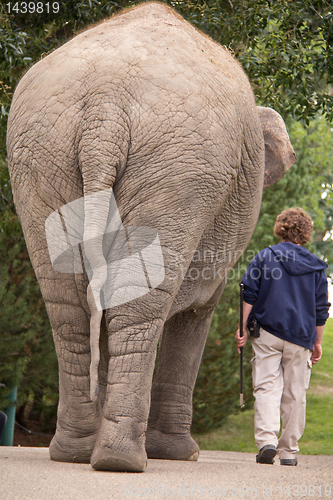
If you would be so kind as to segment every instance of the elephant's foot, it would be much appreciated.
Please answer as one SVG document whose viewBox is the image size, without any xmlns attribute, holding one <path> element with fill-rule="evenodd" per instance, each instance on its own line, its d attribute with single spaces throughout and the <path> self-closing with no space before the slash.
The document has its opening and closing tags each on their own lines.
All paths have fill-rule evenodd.
<svg viewBox="0 0 333 500">
<path fill-rule="evenodd" d="M 168 434 L 156 429 L 148 428 L 146 434 L 146 449 L 148 458 L 155 459 L 184 460 L 197 461 L 199 456 L 199 446 L 191 436 L 190 433 L 182 434 Z"/>
<path fill-rule="evenodd" d="M 147 463 L 147 455 L 145 449 L 145 439 L 144 432 L 135 429 L 135 424 L 132 422 L 126 424 L 133 426 L 129 429 L 120 422 L 116 423 L 105 419 L 100 429 L 94 450 L 91 457 L 90 462 L 94 470 L 134 472 L 142 472 L 146 469 Z"/>
<path fill-rule="evenodd" d="M 91 457 L 90 463 L 95 470 L 132 472 L 142 472 L 146 469 L 147 463 L 147 455 L 139 450 L 129 452 L 129 449 L 117 450 L 113 449 L 113 447 L 103 446 L 97 445 L 95 448 Z M 131 446 L 132 450 L 133 446 Z"/>
<path fill-rule="evenodd" d="M 66 434 L 60 435 L 57 431 L 49 446 L 49 451 L 51 460 L 63 462 L 85 463 L 89 463 L 96 439 L 96 434 L 85 437 L 75 438 L 66 436 Z"/>
</svg>

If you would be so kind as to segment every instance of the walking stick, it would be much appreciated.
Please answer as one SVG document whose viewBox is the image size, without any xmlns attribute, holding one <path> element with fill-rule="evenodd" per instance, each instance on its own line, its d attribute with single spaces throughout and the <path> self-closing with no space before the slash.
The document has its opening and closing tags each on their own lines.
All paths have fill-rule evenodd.
<svg viewBox="0 0 333 500">
<path fill-rule="evenodd" d="M 243 347 L 241 347 L 240 350 L 240 406 L 242 409 L 245 405 L 243 403 Z M 243 283 L 240 283 L 240 333 L 240 337 L 244 336 L 243 335 L 243 293 L 244 287 Z"/>
</svg>

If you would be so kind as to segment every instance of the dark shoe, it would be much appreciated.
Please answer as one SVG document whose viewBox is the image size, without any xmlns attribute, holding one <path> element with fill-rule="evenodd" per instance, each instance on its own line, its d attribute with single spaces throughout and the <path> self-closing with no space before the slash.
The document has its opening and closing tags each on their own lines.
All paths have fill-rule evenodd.
<svg viewBox="0 0 333 500">
<path fill-rule="evenodd" d="M 256 461 L 257 463 L 268 464 L 274 464 L 274 458 L 277 452 L 276 447 L 273 445 L 268 444 L 261 448 L 259 452 L 256 456 Z"/>
<path fill-rule="evenodd" d="M 295 459 L 280 459 L 280 465 L 291 466 L 297 466 L 298 463 L 297 458 L 293 458 Z"/>
</svg>

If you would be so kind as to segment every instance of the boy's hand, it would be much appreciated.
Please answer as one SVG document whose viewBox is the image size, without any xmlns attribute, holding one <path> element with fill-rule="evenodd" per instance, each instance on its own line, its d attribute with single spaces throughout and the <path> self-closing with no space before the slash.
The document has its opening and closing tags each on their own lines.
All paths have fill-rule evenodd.
<svg viewBox="0 0 333 500">
<path fill-rule="evenodd" d="M 313 346 L 313 350 L 311 358 L 312 364 L 314 364 L 320 360 L 322 355 L 322 349 L 321 344 L 314 343 Z"/>
<path fill-rule="evenodd" d="M 245 326 L 243 326 L 243 335 L 244 336 L 240 337 L 240 329 L 238 329 L 236 333 L 235 338 L 237 342 L 238 351 L 240 354 L 240 348 L 245 346 L 248 339 L 248 335 L 247 330 Z"/>
</svg>

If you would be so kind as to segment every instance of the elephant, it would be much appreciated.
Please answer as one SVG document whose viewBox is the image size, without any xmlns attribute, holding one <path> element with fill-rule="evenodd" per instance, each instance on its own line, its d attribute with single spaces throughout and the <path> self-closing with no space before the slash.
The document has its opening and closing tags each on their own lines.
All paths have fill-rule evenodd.
<svg viewBox="0 0 333 500">
<path fill-rule="evenodd" d="M 82 32 L 32 66 L 22 78 L 15 91 L 9 115 L 7 140 L 8 162 L 15 206 L 22 226 L 31 262 L 37 277 L 52 328 L 59 368 L 59 401 L 56 432 L 49 446 L 50 458 L 56 461 L 90 463 L 95 470 L 143 472 L 149 458 L 197 461 L 200 449 L 191 435 L 193 390 L 213 313 L 226 285 L 228 274 L 248 244 L 259 216 L 263 188 L 279 180 L 296 160 L 282 117 L 272 109 L 257 106 L 248 77 L 230 52 L 193 27 L 166 4 L 151 2 L 126 10 Z"/>
</svg>

